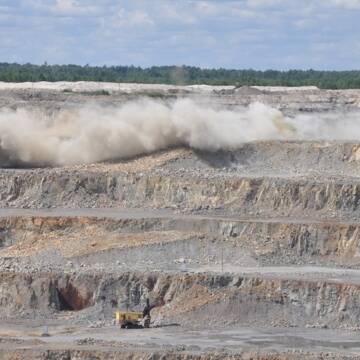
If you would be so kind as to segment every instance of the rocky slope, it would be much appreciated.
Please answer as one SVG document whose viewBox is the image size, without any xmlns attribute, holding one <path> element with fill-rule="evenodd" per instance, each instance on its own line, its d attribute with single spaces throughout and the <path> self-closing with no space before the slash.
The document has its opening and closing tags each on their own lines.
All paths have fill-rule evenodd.
<svg viewBox="0 0 360 360">
<path fill-rule="evenodd" d="M 274 141 L 246 143 L 230 151 L 198 151 L 179 146 L 147 155 L 95 164 L 46 168 L 24 166 L 0 159 L 4 167 L 0 171 L 0 357 L 7 359 L 103 359 L 107 358 L 232 359 L 335 359 L 360 357 L 358 348 L 360 272 L 359 268 L 360 150 L 358 141 Z M 337 114 L 353 113 L 360 108 L 360 91 L 325 91 L 314 88 L 264 88 L 143 86 L 131 84 L 42 83 L 38 84 L 0 84 L 0 108 L 31 109 L 40 114 L 55 114 L 64 109 L 77 109 L 85 104 L 115 107 L 127 101 L 149 96 L 169 104 L 177 98 L 191 97 L 200 103 L 226 108 L 242 107 L 257 101 L 268 104 L 291 116 L 312 112 Z M 165 300 L 165 306 L 153 310 L 153 329 L 133 333 L 121 332 L 114 324 L 114 310 L 119 309 L 142 310 L 146 297 Z M 44 326 L 50 326 L 51 337 L 39 337 Z"/>
</svg>

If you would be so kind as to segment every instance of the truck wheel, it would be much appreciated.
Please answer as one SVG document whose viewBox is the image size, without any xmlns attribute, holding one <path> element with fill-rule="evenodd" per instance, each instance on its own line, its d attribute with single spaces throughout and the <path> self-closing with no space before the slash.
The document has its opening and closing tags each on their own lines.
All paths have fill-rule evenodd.
<svg viewBox="0 0 360 360">
<path fill-rule="evenodd" d="M 150 328 L 150 319 L 145 319 L 144 324 L 144 328 Z"/>
</svg>

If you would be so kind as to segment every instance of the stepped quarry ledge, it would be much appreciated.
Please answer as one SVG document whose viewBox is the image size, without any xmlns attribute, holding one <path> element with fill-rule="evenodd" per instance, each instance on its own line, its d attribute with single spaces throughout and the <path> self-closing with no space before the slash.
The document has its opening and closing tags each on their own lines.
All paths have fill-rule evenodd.
<svg viewBox="0 0 360 360">
<path fill-rule="evenodd" d="M 360 303 L 360 144 L 354 124 L 360 121 L 360 90 L 322 90 L 315 87 L 287 88 L 281 87 L 183 86 L 79 82 L 0 84 L 0 358 L 9 359 L 239 359 L 359 359 Z M 142 311 L 147 299 L 164 301 L 164 305 L 152 310 L 150 329 L 119 329 L 114 316 L 116 310 Z M 149 127 L 148 116 L 153 116 L 155 107 L 165 121 Z M 131 131 L 121 136 L 135 121 L 144 130 L 138 138 Z M 195 121 L 208 141 L 201 141 L 193 127 Z M 224 133 L 236 134 L 231 146 L 226 146 Z M 31 130 L 32 137 L 17 136 L 16 131 Z M 239 122 L 250 126 L 239 132 Z"/>
</svg>

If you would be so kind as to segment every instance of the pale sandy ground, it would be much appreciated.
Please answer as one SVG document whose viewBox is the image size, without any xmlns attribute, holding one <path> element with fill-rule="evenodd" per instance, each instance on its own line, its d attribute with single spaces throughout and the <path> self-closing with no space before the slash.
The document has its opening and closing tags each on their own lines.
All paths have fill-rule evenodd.
<svg viewBox="0 0 360 360">
<path fill-rule="evenodd" d="M 148 84 L 126 83 L 96 82 L 79 81 L 79 82 L 35 82 L 14 83 L 0 82 L 0 90 L 11 90 L 15 89 L 28 90 L 49 90 L 56 91 L 71 90 L 75 92 L 90 91 L 96 91 L 103 90 L 113 92 L 121 92 L 130 93 L 135 91 L 143 90 L 147 91 L 150 90 L 155 91 L 184 90 L 190 92 L 208 92 L 235 89 L 235 86 L 220 86 L 198 85 L 181 86 L 160 84 Z M 318 90 L 318 88 L 314 86 L 292 87 L 274 87 L 254 86 L 254 88 L 264 91 L 274 92 L 283 91 L 311 91 Z"/>
<path fill-rule="evenodd" d="M 229 353 L 240 353 L 244 351 L 253 350 L 280 351 L 284 352 L 290 350 L 317 353 L 332 353 L 341 356 L 350 356 L 354 358 L 360 357 L 360 340 L 358 334 L 350 331 L 346 331 L 319 329 L 278 328 L 274 329 L 240 327 L 227 330 L 186 330 L 176 326 L 167 326 L 160 328 L 154 328 L 146 330 L 122 330 L 115 326 L 111 326 L 104 328 L 92 328 L 51 324 L 48 328 L 50 337 L 40 337 L 46 326 L 32 325 L 24 324 L 0 324 L 0 337 L 2 341 L 2 347 L 11 350 L 19 348 L 52 350 L 63 349 L 91 349 L 114 350 L 118 349 L 157 350 L 179 349 L 183 351 L 206 352 L 212 352 L 225 351 Z M 16 339 L 17 343 L 12 340 Z"/>
</svg>

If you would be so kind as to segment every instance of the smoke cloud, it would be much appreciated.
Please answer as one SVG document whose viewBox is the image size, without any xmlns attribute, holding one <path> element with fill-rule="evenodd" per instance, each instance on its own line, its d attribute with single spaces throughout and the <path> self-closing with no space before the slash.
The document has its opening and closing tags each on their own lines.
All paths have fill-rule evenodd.
<svg viewBox="0 0 360 360">
<path fill-rule="evenodd" d="M 278 110 L 257 102 L 244 109 L 235 111 L 214 109 L 198 105 L 192 100 L 186 99 L 176 101 L 171 105 L 149 100 L 130 102 L 118 108 L 85 107 L 77 110 L 63 110 L 51 116 L 40 112 L 21 109 L 16 111 L 8 110 L 0 110 L 0 166 L 10 166 L 18 164 L 60 166 L 95 162 L 129 157 L 162 149 L 175 145 L 182 145 L 204 150 L 235 149 L 244 143 L 256 140 L 283 139 L 360 139 L 360 113 L 347 114 L 340 117 L 336 114 L 324 115 L 304 115 L 293 118 L 286 117 Z"/>
</svg>

